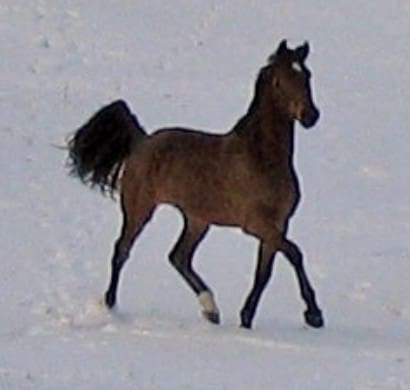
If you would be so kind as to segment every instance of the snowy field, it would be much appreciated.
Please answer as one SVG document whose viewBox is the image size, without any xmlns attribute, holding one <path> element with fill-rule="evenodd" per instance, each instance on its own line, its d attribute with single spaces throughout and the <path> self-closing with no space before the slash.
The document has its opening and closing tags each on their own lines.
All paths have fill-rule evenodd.
<svg viewBox="0 0 410 390">
<path fill-rule="evenodd" d="M 345 389 L 410 389 L 410 173 L 409 166 L 410 48 L 410 2 L 405 0 L 377 1 L 274 1 L 124 0 L 0 0 L 0 217 L 2 259 L 0 267 L 0 389 L 136 389 L 140 390 Z M 253 276 L 256 241 L 234 229 L 214 228 L 198 251 L 195 264 L 215 291 L 223 315 L 221 327 L 211 326 L 200 317 L 196 300 L 166 259 L 181 227 L 181 218 L 173 208 L 162 206 L 135 246 L 121 283 L 118 311 L 108 314 L 98 303 L 106 287 L 112 245 L 119 228 L 118 205 L 67 176 L 64 168 L 65 154 L 56 147 L 102 105 L 122 96 L 148 129 L 177 124 L 225 133 L 247 109 L 256 74 L 282 38 L 288 38 L 291 46 L 310 40 L 312 51 L 308 63 L 313 73 L 314 95 L 323 117 L 309 133 L 298 126 L 296 160 L 305 198 L 292 222 L 291 235 L 301 246 L 326 319 L 324 330 L 307 329 L 302 323 L 302 307 L 291 268 L 280 256 L 274 277 L 263 298 L 252 331 L 238 329 L 238 313 Z"/>
</svg>

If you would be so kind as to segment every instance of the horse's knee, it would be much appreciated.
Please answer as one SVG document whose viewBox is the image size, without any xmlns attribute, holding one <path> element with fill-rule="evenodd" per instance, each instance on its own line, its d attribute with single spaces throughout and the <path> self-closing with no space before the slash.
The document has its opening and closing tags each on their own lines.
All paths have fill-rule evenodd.
<svg viewBox="0 0 410 390">
<path fill-rule="evenodd" d="M 303 255 L 299 247 L 294 243 L 286 239 L 285 238 L 282 242 L 280 249 L 285 255 L 291 263 L 293 266 L 298 267 L 302 266 L 303 262 Z"/>
</svg>

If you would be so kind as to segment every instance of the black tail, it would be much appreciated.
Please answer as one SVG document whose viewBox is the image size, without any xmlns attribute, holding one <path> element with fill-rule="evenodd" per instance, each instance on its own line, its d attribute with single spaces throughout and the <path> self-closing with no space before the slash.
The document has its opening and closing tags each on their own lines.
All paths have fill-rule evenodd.
<svg viewBox="0 0 410 390">
<path fill-rule="evenodd" d="M 124 161 L 130 154 L 135 144 L 142 138 L 146 136 L 144 129 L 140 125 L 136 117 L 132 114 L 124 101 L 118 100 L 101 109 L 84 125 L 76 131 L 72 138 L 68 141 L 69 159 L 68 163 L 71 175 L 79 177 L 83 182 L 92 186 L 99 186 L 103 194 L 108 192 L 112 195 L 117 188 L 118 178 Z"/>
</svg>

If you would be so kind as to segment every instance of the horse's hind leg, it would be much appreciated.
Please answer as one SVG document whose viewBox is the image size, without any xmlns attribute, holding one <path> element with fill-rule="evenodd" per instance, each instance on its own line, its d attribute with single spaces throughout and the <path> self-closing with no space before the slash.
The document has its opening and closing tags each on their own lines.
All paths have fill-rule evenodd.
<svg viewBox="0 0 410 390">
<path fill-rule="evenodd" d="M 105 295 L 105 302 L 108 307 L 111 308 L 116 304 L 117 290 L 119 281 L 120 273 L 129 256 L 129 253 L 135 240 L 142 231 L 145 225 L 149 220 L 153 211 L 153 207 L 150 203 L 142 201 L 138 198 L 136 204 L 129 201 L 127 203 L 123 197 L 122 207 L 123 213 L 123 224 L 120 236 L 116 242 L 114 247 L 114 251 L 111 262 L 111 276 L 109 286 Z"/>
<path fill-rule="evenodd" d="M 200 242 L 204 237 L 208 230 L 208 224 L 193 219 L 189 219 L 184 216 L 184 225 L 182 233 L 170 254 L 169 257 L 171 263 L 183 277 L 193 291 L 197 294 L 202 310 L 203 315 L 211 322 L 216 324 L 220 322 L 219 311 L 213 297 L 211 290 L 194 270 L 192 266 L 192 260 L 195 250 Z"/>
<path fill-rule="evenodd" d="M 303 256 L 297 245 L 288 239 L 284 238 L 282 241 L 280 249 L 291 263 L 295 270 L 299 284 L 301 295 L 307 306 L 307 309 L 304 314 L 306 323 L 311 326 L 318 328 L 323 326 L 324 324 L 322 313 L 316 302 L 315 293 L 307 276 L 303 264 Z"/>
</svg>

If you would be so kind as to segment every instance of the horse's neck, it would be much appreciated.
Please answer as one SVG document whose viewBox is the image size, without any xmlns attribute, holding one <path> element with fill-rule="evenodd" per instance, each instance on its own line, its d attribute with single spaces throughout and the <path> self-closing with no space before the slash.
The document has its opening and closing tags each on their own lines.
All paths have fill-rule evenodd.
<svg viewBox="0 0 410 390">
<path fill-rule="evenodd" d="M 232 132 L 238 134 L 254 155 L 268 166 L 273 164 L 275 165 L 284 163 L 291 165 L 294 148 L 294 123 L 285 118 L 280 113 L 271 102 L 264 104 L 263 103 L 256 106 L 251 106 L 247 114 L 237 123 Z"/>
</svg>

